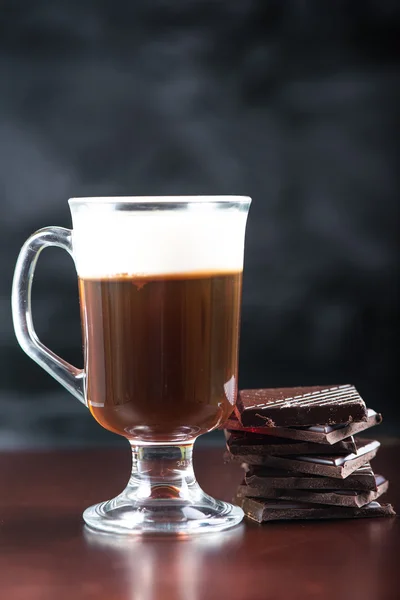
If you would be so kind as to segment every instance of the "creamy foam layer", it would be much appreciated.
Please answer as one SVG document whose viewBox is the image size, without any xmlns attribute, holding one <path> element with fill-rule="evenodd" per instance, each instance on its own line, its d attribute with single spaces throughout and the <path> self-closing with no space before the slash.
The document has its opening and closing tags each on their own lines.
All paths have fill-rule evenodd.
<svg viewBox="0 0 400 600">
<path fill-rule="evenodd" d="M 240 271 L 243 267 L 244 235 L 247 216 L 246 210 L 240 210 L 236 207 L 220 210 L 214 206 L 199 203 L 180 210 L 116 211 L 109 207 L 72 206 L 73 226 L 73 248 L 78 275 L 83 278 L 100 278 L 122 275 L 138 276 L 205 272 L 223 272 Z"/>
</svg>

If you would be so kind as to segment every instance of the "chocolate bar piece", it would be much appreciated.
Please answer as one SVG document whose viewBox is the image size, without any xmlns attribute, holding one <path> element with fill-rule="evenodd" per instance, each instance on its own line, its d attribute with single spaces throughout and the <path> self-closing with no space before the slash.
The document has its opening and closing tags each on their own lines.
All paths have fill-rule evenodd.
<svg viewBox="0 0 400 600">
<path fill-rule="evenodd" d="M 254 487 L 243 482 L 238 488 L 236 494 L 238 498 L 248 497 L 268 499 L 278 499 L 292 501 L 297 501 L 316 504 L 345 506 L 354 507 L 361 507 L 375 500 L 388 490 L 389 482 L 381 475 L 375 475 L 376 487 L 376 491 L 338 490 L 339 489 L 325 490 L 280 489 L 268 488 Z"/>
<path fill-rule="evenodd" d="M 380 445 L 378 441 L 365 440 L 360 438 L 356 438 L 356 442 L 358 450 L 356 454 L 352 453 L 346 456 L 334 455 L 307 455 L 284 456 L 249 454 L 237 455 L 233 455 L 228 452 L 224 454 L 226 462 L 234 461 L 254 465 L 261 465 L 268 466 L 321 476 L 340 478 L 345 478 L 351 473 L 370 460 L 375 456 Z"/>
<path fill-rule="evenodd" d="M 302 520 L 355 518 L 376 517 L 386 517 L 395 516 L 395 512 L 393 508 L 390 504 L 384 504 L 374 501 L 360 508 L 356 508 L 337 506 L 318 506 L 313 504 L 274 500 L 263 500 L 251 498 L 237 498 L 236 502 L 243 510 L 246 516 L 259 523 L 270 521 L 283 520 Z"/>
<path fill-rule="evenodd" d="M 286 427 L 293 426 L 307 426 L 319 424 L 334 424 L 368 420 L 366 405 L 353 385 L 341 385 L 339 386 L 321 386 L 249 390 L 240 390 L 235 408 L 236 415 L 242 425 L 248 427 L 267 426 L 271 427 L 278 426 Z"/>
<path fill-rule="evenodd" d="M 224 429 L 230 431 L 241 431 L 263 435 L 275 436 L 277 437 L 324 444 L 334 444 L 350 436 L 365 430 L 382 422 L 382 415 L 371 409 L 367 409 L 367 421 L 353 422 L 344 424 L 328 425 L 317 425 L 305 427 L 243 427 L 234 413 L 230 417 L 223 425 Z"/>
<path fill-rule="evenodd" d="M 376 480 L 372 468 L 368 462 L 344 479 L 317 476 L 308 474 L 296 473 L 290 471 L 261 467 L 250 467 L 245 476 L 245 481 L 248 485 L 259 489 L 264 492 L 272 488 L 293 490 L 291 489 L 306 490 L 333 490 L 331 489 L 366 491 L 376 491 Z"/>
<path fill-rule="evenodd" d="M 271 469 L 264 467 L 250 467 L 245 475 L 245 480 L 248 485 L 264 490 L 272 488 L 285 489 L 316 490 L 334 490 L 332 489 L 367 491 L 371 490 L 376 491 L 376 485 L 375 476 L 370 464 L 367 463 L 352 473 L 345 479 L 339 479 L 332 477 L 319 477 L 316 475 L 309 475 L 305 473 L 295 473 L 281 469 Z"/>
<path fill-rule="evenodd" d="M 225 434 L 228 450 L 234 455 L 256 454 L 261 455 L 269 454 L 278 455 L 315 454 L 330 454 L 345 455 L 356 452 L 357 448 L 353 437 L 343 440 L 332 446 L 331 445 L 293 440 L 244 432 L 229 432 Z"/>
</svg>

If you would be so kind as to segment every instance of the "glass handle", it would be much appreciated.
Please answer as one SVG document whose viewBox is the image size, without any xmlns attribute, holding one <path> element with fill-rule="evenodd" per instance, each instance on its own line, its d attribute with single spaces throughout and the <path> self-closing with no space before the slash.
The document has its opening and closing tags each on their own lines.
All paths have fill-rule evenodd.
<svg viewBox="0 0 400 600">
<path fill-rule="evenodd" d="M 14 328 L 19 344 L 29 357 L 36 362 L 87 407 L 84 390 L 84 383 L 85 375 L 83 369 L 79 369 L 70 364 L 57 355 L 40 342 L 34 329 L 31 306 L 31 294 L 33 278 L 38 258 L 43 249 L 50 246 L 56 246 L 66 250 L 73 258 L 72 247 L 72 232 L 68 229 L 53 226 L 41 229 L 33 234 L 25 243 L 21 249 L 17 262 L 14 277 L 12 291 L 12 309 Z"/>
</svg>

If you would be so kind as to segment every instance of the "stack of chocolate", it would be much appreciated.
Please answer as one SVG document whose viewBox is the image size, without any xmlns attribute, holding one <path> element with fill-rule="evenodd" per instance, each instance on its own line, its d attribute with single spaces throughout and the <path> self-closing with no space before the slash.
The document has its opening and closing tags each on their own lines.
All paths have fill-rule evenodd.
<svg viewBox="0 0 400 600">
<path fill-rule="evenodd" d="M 370 465 L 380 446 L 378 441 L 359 437 L 355 435 L 380 423 L 383 417 L 372 409 L 368 409 L 353 385 L 341 385 L 274 389 L 246 390 L 240 392 L 234 413 L 224 425 L 227 442 L 226 461 L 235 461 L 241 463 L 245 471 L 245 477 L 238 489 L 235 500 L 243 509 L 247 516 L 258 522 L 298 519 L 331 519 L 388 516 L 395 514 L 391 505 L 376 501 L 388 488 L 388 482 L 384 476 L 374 473 Z"/>
</svg>

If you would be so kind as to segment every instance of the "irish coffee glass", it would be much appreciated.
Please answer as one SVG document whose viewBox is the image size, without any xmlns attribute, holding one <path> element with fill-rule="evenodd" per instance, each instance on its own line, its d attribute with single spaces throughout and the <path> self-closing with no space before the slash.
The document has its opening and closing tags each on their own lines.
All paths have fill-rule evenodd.
<svg viewBox="0 0 400 600">
<path fill-rule="evenodd" d="M 192 460 L 193 445 L 197 437 L 220 426 L 232 411 L 236 401 L 241 293 L 245 231 L 250 198 L 241 196 L 181 196 L 177 197 L 138 197 L 78 198 L 69 200 L 73 230 L 49 226 L 34 233 L 23 246 L 18 259 L 13 283 L 12 304 L 15 332 L 22 349 L 85 405 L 103 427 L 127 438 L 132 448 L 132 471 L 127 487 L 117 497 L 86 509 L 83 516 L 89 528 L 115 533 L 197 533 L 222 530 L 238 524 L 244 515 L 239 507 L 213 498 L 203 492 L 195 478 Z M 75 262 L 79 283 L 84 359 L 84 369 L 73 367 L 41 343 L 34 330 L 31 308 L 32 281 L 39 253 L 49 245 L 66 249 Z"/>
</svg>

